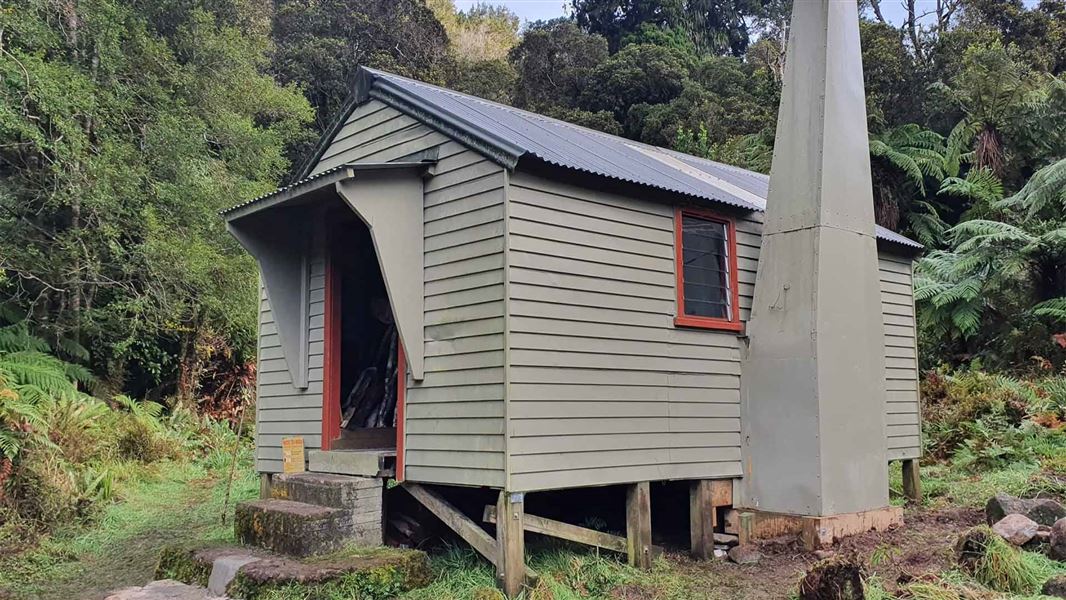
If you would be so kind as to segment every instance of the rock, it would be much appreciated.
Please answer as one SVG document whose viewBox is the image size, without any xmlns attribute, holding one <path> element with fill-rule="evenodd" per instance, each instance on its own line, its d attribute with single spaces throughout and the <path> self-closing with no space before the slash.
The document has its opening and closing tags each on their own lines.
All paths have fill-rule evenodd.
<svg viewBox="0 0 1066 600">
<path fill-rule="evenodd" d="M 392 597 L 398 593 L 427 585 L 432 578 L 428 557 L 423 551 L 387 548 L 347 548 L 331 554 L 302 559 L 280 556 L 258 549 L 227 546 L 212 546 L 201 548 L 172 547 L 163 550 L 155 576 L 207 587 L 215 568 L 227 559 L 239 564 L 233 577 L 225 586 L 226 595 L 234 598 L 253 599 L 281 597 L 280 589 L 302 597 L 326 598 L 331 597 L 350 597 L 352 589 L 358 589 L 369 598 Z"/>
<path fill-rule="evenodd" d="M 1025 514 L 1026 508 L 1022 499 L 1003 493 L 997 493 L 987 501 L 985 508 L 986 521 L 989 526 L 1000 521 L 1009 514 Z"/>
<path fill-rule="evenodd" d="M 1025 514 L 1029 518 L 1038 524 L 1042 525 L 1051 526 L 1057 521 L 1066 517 L 1066 508 L 1053 499 L 1045 498 L 1038 498 L 1027 502 L 1030 504 Z"/>
<path fill-rule="evenodd" d="M 1066 509 L 1053 499 L 1047 498 L 1022 499 L 1004 493 L 998 493 L 986 502 L 985 510 L 987 523 L 991 525 L 1000 521 L 1009 514 L 1022 514 L 1041 525 L 1051 525 L 1056 521 L 1066 516 Z"/>
<path fill-rule="evenodd" d="M 1034 521 L 1024 515 L 1018 514 L 1010 514 L 1005 517 L 993 525 L 992 529 L 1007 541 L 1016 546 L 1021 546 L 1027 543 L 1037 535 L 1039 530 L 1039 525 Z"/>
<path fill-rule="evenodd" d="M 799 600 L 864 600 L 863 577 L 862 567 L 855 560 L 832 558 L 815 564 L 806 574 L 801 581 L 799 587 Z"/>
<path fill-rule="evenodd" d="M 500 591 L 495 588 L 485 587 L 479 587 L 472 590 L 471 595 L 471 600 L 505 600 L 505 596 Z"/>
<path fill-rule="evenodd" d="M 1066 575 L 1057 575 L 1048 580 L 1043 586 L 1041 593 L 1046 596 L 1061 598 L 1066 598 Z"/>
<path fill-rule="evenodd" d="M 831 550 L 817 550 L 812 554 L 819 560 L 825 560 L 836 556 L 836 552 Z"/>
<path fill-rule="evenodd" d="M 1066 561 L 1066 518 L 1058 520 L 1051 528 L 1048 541 L 1049 545 L 1047 553 L 1050 558 L 1060 561 Z"/>
<path fill-rule="evenodd" d="M 104 600 L 224 600 L 221 598 L 213 595 L 203 588 L 186 584 L 171 580 L 162 580 L 152 582 L 142 587 L 134 587 L 122 589 L 111 594 Z"/>
<path fill-rule="evenodd" d="M 299 557 L 335 551 L 349 544 L 356 524 L 345 509 L 322 506 L 280 499 L 266 499 L 241 502 L 236 506 L 234 520 L 235 536 L 240 543 L 260 547 L 271 551 Z"/>
<path fill-rule="evenodd" d="M 744 565 L 755 564 L 761 560 L 762 555 L 754 545 L 739 545 L 732 548 L 728 552 L 728 558 L 733 562 L 740 565 Z"/>
<path fill-rule="evenodd" d="M 713 537 L 715 545 L 723 545 L 731 547 L 739 544 L 739 537 L 736 535 L 720 533 L 714 533 Z"/>
</svg>

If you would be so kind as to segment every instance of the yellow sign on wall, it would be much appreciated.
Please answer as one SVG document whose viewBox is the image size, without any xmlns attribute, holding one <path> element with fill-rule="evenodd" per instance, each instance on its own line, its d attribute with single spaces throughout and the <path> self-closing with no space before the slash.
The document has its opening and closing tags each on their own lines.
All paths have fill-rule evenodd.
<svg viewBox="0 0 1066 600">
<path fill-rule="evenodd" d="M 291 437 L 282 439 L 282 447 L 283 473 L 297 473 L 305 471 L 305 456 L 304 441 L 302 437 Z"/>
</svg>

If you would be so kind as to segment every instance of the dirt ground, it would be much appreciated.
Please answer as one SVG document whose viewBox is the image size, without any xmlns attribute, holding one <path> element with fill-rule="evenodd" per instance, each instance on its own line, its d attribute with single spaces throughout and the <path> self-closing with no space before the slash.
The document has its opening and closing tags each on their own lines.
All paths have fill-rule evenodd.
<svg viewBox="0 0 1066 600">
<path fill-rule="evenodd" d="M 853 554 L 875 572 L 893 589 L 897 581 L 904 581 L 929 573 L 939 573 L 953 566 L 952 548 L 958 533 L 983 521 L 983 514 L 979 509 L 952 508 L 942 510 L 908 509 L 905 515 L 905 525 L 886 532 L 872 532 L 845 539 L 832 550 L 839 554 Z M 719 600 L 764 600 L 789 598 L 806 569 L 820 560 L 818 556 L 803 549 L 796 540 L 783 538 L 759 542 L 763 558 L 757 565 L 741 566 L 723 560 L 710 563 L 693 561 L 682 554 L 671 554 L 670 559 L 693 596 Z M 628 590 L 619 599 L 634 600 L 641 597 Z"/>
</svg>

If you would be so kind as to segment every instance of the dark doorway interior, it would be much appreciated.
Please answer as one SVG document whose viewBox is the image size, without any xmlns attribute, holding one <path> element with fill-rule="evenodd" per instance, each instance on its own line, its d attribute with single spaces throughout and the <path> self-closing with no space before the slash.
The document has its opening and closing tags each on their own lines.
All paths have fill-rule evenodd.
<svg viewBox="0 0 1066 600">
<path fill-rule="evenodd" d="M 331 244 L 331 260 L 339 289 L 340 366 L 339 370 L 340 436 L 335 448 L 391 448 L 396 446 L 397 359 L 398 337 L 386 290 L 370 234 L 366 225 L 354 217 L 336 224 Z"/>
</svg>

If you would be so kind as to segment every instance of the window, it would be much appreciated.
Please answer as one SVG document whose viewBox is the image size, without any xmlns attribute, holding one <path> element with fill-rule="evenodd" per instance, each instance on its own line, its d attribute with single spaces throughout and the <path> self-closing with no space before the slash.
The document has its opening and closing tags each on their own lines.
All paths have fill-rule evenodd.
<svg viewBox="0 0 1066 600">
<path fill-rule="evenodd" d="M 742 327 L 739 318 L 735 229 L 733 220 L 704 211 L 679 209 L 675 213 L 675 239 L 678 310 L 674 325 L 739 331 Z"/>
</svg>

